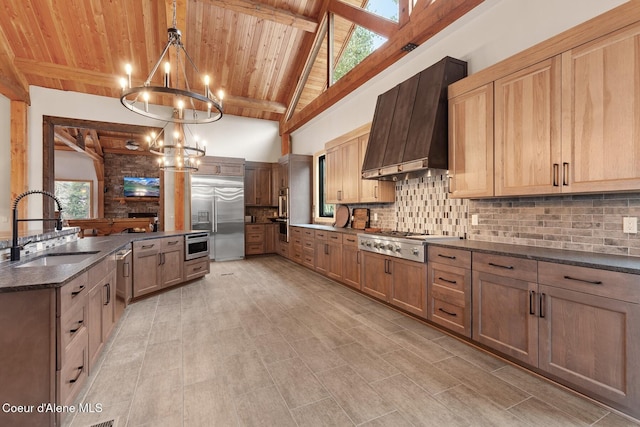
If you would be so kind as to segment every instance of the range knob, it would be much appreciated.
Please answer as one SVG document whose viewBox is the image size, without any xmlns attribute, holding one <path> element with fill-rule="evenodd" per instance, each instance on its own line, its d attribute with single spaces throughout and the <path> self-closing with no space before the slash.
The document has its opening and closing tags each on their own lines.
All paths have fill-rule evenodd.
<svg viewBox="0 0 640 427">
<path fill-rule="evenodd" d="M 388 244 L 387 247 L 388 250 L 393 251 L 395 249 L 395 245 L 391 244 Z"/>
<path fill-rule="evenodd" d="M 372 245 L 371 241 L 366 241 L 366 245 L 367 247 L 371 247 Z"/>
<path fill-rule="evenodd" d="M 373 247 L 375 248 L 379 248 L 379 244 L 378 242 L 374 242 Z"/>
<path fill-rule="evenodd" d="M 395 251 L 398 252 L 402 251 L 401 250 L 401 245 L 397 244 L 395 247 Z"/>
<path fill-rule="evenodd" d="M 417 256 L 419 253 L 419 249 L 417 248 L 413 248 L 412 250 L 412 254 Z"/>
</svg>

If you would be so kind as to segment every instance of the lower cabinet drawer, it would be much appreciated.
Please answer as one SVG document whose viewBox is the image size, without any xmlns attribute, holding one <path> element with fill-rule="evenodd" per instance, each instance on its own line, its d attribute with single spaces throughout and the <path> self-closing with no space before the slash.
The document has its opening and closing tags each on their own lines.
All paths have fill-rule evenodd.
<svg viewBox="0 0 640 427">
<path fill-rule="evenodd" d="M 303 250 L 302 260 L 302 264 L 311 269 L 315 268 L 315 255 L 314 251 Z"/>
<path fill-rule="evenodd" d="M 245 249 L 245 254 L 248 255 L 254 255 L 263 254 L 264 252 L 264 244 L 262 243 L 247 243 Z"/>
<path fill-rule="evenodd" d="M 60 370 L 56 372 L 57 380 L 57 385 L 59 400 L 59 404 L 66 405 L 72 403 L 77 394 L 84 384 L 87 378 L 88 364 L 88 344 L 86 327 L 79 331 L 80 335 L 75 338 L 67 350 L 63 354 L 65 361 Z"/>
<path fill-rule="evenodd" d="M 60 329 L 59 333 L 60 341 L 59 354 L 61 364 L 65 363 L 66 356 L 71 346 L 75 344 L 75 339 L 84 337 L 86 340 L 87 312 L 87 307 L 86 303 L 75 305 L 72 311 L 71 309 L 60 318 Z"/>
<path fill-rule="evenodd" d="M 470 331 L 467 331 L 465 325 L 465 316 L 466 318 L 465 308 L 439 299 L 433 298 L 432 301 L 431 314 L 431 319 L 433 322 L 466 336 L 470 336 Z"/>
<path fill-rule="evenodd" d="M 209 273 L 210 269 L 210 261 L 208 257 L 199 258 L 185 262 L 185 267 L 184 272 L 185 276 L 185 280 L 190 280 L 199 277 L 203 276 Z"/>
<path fill-rule="evenodd" d="M 248 233 L 245 235 L 245 239 L 247 243 L 260 243 L 264 241 L 264 234 L 262 233 Z"/>
<path fill-rule="evenodd" d="M 279 244 L 277 250 L 278 254 L 287 258 L 289 257 L 289 253 L 288 244 Z"/>
</svg>

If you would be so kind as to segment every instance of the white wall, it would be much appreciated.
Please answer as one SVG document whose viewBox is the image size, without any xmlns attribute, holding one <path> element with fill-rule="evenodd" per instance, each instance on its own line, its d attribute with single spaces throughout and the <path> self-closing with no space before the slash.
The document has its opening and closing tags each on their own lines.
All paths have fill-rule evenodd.
<svg viewBox="0 0 640 427">
<path fill-rule="evenodd" d="M 11 203 L 12 203 L 10 191 L 11 161 L 10 120 L 10 100 L 0 94 L 0 232 L 7 232 L 11 230 Z"/>
<path fill-rule="evenodd" d="M 42 143 L 43 139 L 42 128 L 43 116 L 51 116 L 158 127 L 162 127 L 163 123 L 152 120 L 128 111 L 120 104 L 119 99 L 30 86 L 31 105 L 28 111 L 28 135 L 29 145 L 28 150 L 29 162 L 28 183 L 30 189 L 40 189 L 42 185 Z M 208 142 L 206 154 L 214 156 L 242 157 L 254 161 L 276 161 L 280 151 L 280 139 L 278 135 L 278 123 L 269 121 L 238 117 L 226 115 L 219 122 L 193 127 Z M 8 102 L 0 102 L 0 120 L 8 122 L 5 128 L 0 121 L 0 158 L 3 162 L 10 157 L 10 146 L 4 136 L 6 128 L 8 133 L 10 112 Z M 10 192 L 9 179 L 0 179 L 0 219 L 10 208 L 9 196 L 1 197 L 4 192 Z M 39 197 L 29 201 L 29 216 L 34 217 L 42 214 L 42 201 Z M 174 216 L 167 211 L 173 206 L 171 199 L 165 200 L 168 219 Z M 42 226 L 38 223 L 29 224 L 34 230 Z M 5 168 L 0 168 L 1 173 L 5 174 Z M 0 221 L 0 227 L 6 225 Z"/>
<path fill-rule="evenodd" d="M 619 5 L 626 2 L 623 0 L 486 0 L 482 4 L 352 93 L 347 97 L 296 131 L 292 135 L 292 149 L 294 153 L 310 155 L 323 149 L 326 142 L 372 121 L 377 96 L 426 68 L 446 56 L 450 56 L 467 61 L 469 65 L 469 74 L 474 73 Z"/>
<path fill-rule="evenodd" d="M 75 151 L 56 151 L 55 156 L 55 180 L 73 180 L 92 181 L 93 194 L 92 195 L 92 210 L 91 217 L 98 217 L 98 184 L 97 177 L 93 163 L 93 160 L 86 155 Z"/>
</svg>

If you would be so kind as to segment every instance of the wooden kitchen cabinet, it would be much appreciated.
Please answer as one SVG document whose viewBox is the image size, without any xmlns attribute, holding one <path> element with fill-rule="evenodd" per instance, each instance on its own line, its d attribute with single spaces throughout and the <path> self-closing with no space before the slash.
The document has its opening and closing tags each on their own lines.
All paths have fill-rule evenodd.
<svg viewBox="0 0 640 427">
<path fill-rule="evenodd" d="M 274 206 L 272 203 L 272 167 L 270 163 L 256 162 L 245 162 L 245 187 L 244 197 L 246 206 Z"/>
<path fill-rule="evenodd" d="M 472 336 L 474 340 L 533 366 L 538 365 L 538 320 L 536 316 L 537 268 L 537 261 L 498 255 L 492 255 L 474 252 L 472 256 L 473 270 L 472 296 L 473 304 L 473 319 Z"/>
<path fill-rule="evenodd" d="M 306 267 L 311 269 L 315 269 L 315 230 L 307 228 L 301 228 L 302 238 L 302 264 Z"/>
<path fill-rule="evenodd" d="M 637 327 L 640 323 L 640 289 L 638 285 L 638 276 L 615 272 L 543 262 L 538 262 L 540 307 L 538 312 L 539 324 L 539 368 L 615 406 L 621 406 L 636 417 L 640 415 L 640 337 L 637 332 Z"/>
<path fill-rule="evenodd" d="M 359 150 L 360 146 L 358 138 L 354 138 L 350 140 L 328 149 L 326 155 L 327 164 L 326 197 L 327 203 L 341 204 L 356 203 L 359 201 L 359 187 L 361 179 L 360 160 Z"/>
<path fill-rule="evenodd" d="M 315 270 L 320 273 L 324 275 L 328 275 L 329 267 L 329 256 L 327 247 L 328 231 L 320 230 L 316 230 L 315 235 L 315 249 L 314 253 L 315 257 Z"/>
<path fill-rule="evenodd" d="M 328 265 L 327 276 L 335 280 L 340 281 L 342 280 L 343 271 L 342 258 L 342 233 L 336 232 L 329 232 L 327 236 L 326 250 L 328 257 Z"/>
<path fill-rule="evenodd" d="M 244 167 L 245 161 L 241 158 L 218 157 L 214 156 L 205 156 L 200 159 L 201 163 L 198 170 L 194 173 L 206 175 L 227 176 L 244 176 Z"/>
<path fill-rule="evenodd" d="M 556 56 L 495 81 L 495 196 L 547 194 L 562 192 L 561 171 L 562 167 L 561 144 L 561 65 L 560 56 Z"/>
<path fill-rule="evenodd" d="M 171 286 L 182 283 L 184 270 L 184 236 L 179 236 L 154 239 L 133 242 L 133 294 L 134 298 Z"/>
<path fill-rule="evenodd" d="M 275 223 L 270 224 L 264 224 L 264 253 L 268 254 L 272 253 L 276 253 L 276 247 L 279 231 L 279 224 Z"/>
<path fill-rule="evenodd" d="M 391 203 L 395 202 L 395 182 L 391 181 L 364 179 L 360 179 L 360 174 L 358 174 L 360 187 L 359 192 L 359 203 Z M 369 139 L 369 133 L 367 133 L 358 137 L 359 151 L 359 167 L 361 171 Z"/>
<path fill-rule="evenodd" d="M 277 207 L 279 203 L 280 180 L 281 168 L 280 163 L 271 163 L 271 206 Z"/>
<path fill-rule="evenodd" d="M 431 321 L 470 338 L 472 334 L 471 275 L 471 252 L 462 250 L 433 246 L 428 246 L 428 271 L 427 304 L 428 314 L 427 318 Z"/>
<path fill-rule="evenodd" d="M 265 253 L 265 224 L 245 224 L 245 255 L 257 255 Z"/>
<path fill-rule="evenodd" d="M 344 234 L 342 240 L 343 243 L 342 248 L 342 282 L 351 287 L 356 289 L 360 289 L 360 260 L 361 254 L 358 245 L 357 236 L 354 234 Z"/>
<path fill-rule="evenodd" d="M 114 265 L 114 269 L 94 285 L 93 289 L 89 290 L 87 297 L 88 315 L 88 367 L 89 373 L 92 373 L 95 363 L 100 355 L 103 346 L 109 337 L 115 324 L 115 284 L 116 274 Z"/>
<path fill-rule="evenodd" d="M 290 237 L 290 250 L 289 254 L 292 261 L 302 264 L 303 262 L 303 251 L 302 238 L 303 240 L 302 228 L 298 227 L 290 227 L 291 236 Z"/>
<path fill-rule="evenodd" d="M 370 252 L 362 252 L 361 290 L 366 293 L 416 315 L 426 318 L 425 304 L 426 300 L 426 264 L 381 255 Z"/>
<path fill-rule="evenodd" d="M 204 276 L 210 272 L 210 260 L 208 256 L 192 259 L 184 262 L 184 281 L 188 281 Z"/>
<path fill-rule="evenodd" d="M 449 185 L 450 198 L 470 198 L 489 197 L 494 195 L 494 122 L 493 83 L 490 83 L 450 99 L 449 100 Z"/>
<path fill-rule="evenodd" d="M 563 53 L 562 57 L 563 93 L 562 97 L 563 115 L 562 129 L 563 185 L 566 192 L 626 191 L 640 189 L 640 134 L 634 130 L 640 128 L 640 82 L 637 77 L 640 54 L 637 47 L 640 42 L 640 22 L 632 25 Z"/>
</svg>

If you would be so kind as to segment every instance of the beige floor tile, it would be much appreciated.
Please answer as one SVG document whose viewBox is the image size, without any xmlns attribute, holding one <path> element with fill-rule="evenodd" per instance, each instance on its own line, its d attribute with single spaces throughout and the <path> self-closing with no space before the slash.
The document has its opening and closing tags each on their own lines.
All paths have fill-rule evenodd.
<svg viewBox="0 0 640 427">
<path fill-rule="evenodd" d="M 225 383 L 236 396 L 250 392 L 257 389 L 273 385 L 271 377 L 263 364 L 257 351 L 236 354 L 224 360 L 221 366 L 221 373 Z"/>
<path fill-rule="evenodd" d="M 405 417 L 397 411 L 394 411 L 390 413 L 362 424 L 359 426 L 366 427 L 410 427 L 414 425 L 408 421 L 407 421 Z"/>
<path fill-rule="evenodd" d="M 367 306 L 368 312 L 373 313 L 386 320 L 391 321 L 395 323 L 395 320 L 400 319 L 407 317 L 406 315 L 400 312 L 380 303 L 372 301 L 365 297 L 361 297 L 367 300 L 369 304 Z"/>
<path fill-rule="evenodd" d="M 477 392 L 464 385 L 460 385 L 433 396 L 458 417 L 462 417 L 469 426 L 505 427 L 530 426 L 528 424 L 497 405 L 489 399 L 481 392 Z"/>
<path fill-rule="evenodd" d="M 366 313 L 357 314 L 352 316 L 357 320 L 375 330 L 385 335 L 391 334 L 397 332 L 404 330 L 403 327 L 384 318 L 375 313 L 371 312 L 364 312 Z"/>
<path fill-rule="evenodd" d="M 365 381 L 370 382 L 389 377 L 398 373 L 399 371 L 385 360 L 373 352 L 367 349 L 357 342 L 333 349 L 356 373 L 358 373 Z"/>
<path fill-rule="evenodd" d="M 208 380 L 221 375 L 223 372 L 223 363 L 225 359 L 216 349 L 213 343 L 206 341 L 197 341 L 189 342 L 185 341 L 183 344 L 183 365 L 184 384 L 187 385 Z"/>
<path fill-rule="evenodd" d="M 295 358 L 274 363 L 266 366 L 273 379 L 280 393 L 283 397 L 289 408 L 296 408 L 329 397 L 328 393 L 301 359 Z"/>
<path fill-rule="evenodd" d="M 158 307 L 166 305 L 173 305 L 181 303 L 182 295 L 182 288 L 177 288 L 164 292 L 158 296 Z"/>
<path fill-rule="evenodd" d="M 81 412 L 76 413 L 72 421 L 69 425 L 72 427 L 83 427 L 92 426 L 103 422 L 107 422 L 113 420 L 116 422 L 115 426 L 125 426 L 130 409 L 131 401 L 129 400 L 125 400 L 117 403 L 109 403 L 102 405 L 100 412 Z M 65 420 L 65 423 L 69 421 L 71 420 Z"/>
<path fill-rule="evenodd" d="M 564 412 L 587 424 L 591 424 L 597 421 L 606 415 L 609 411 L 602 407 L 585 399 L 580 397 L 575 394 L 538 377 L 519 368 L 508 365 L 492 373 L 496 376 Z"/>
<path fill-rule="evenodd" d="M 273 323 L 278 329 L 281 334 L 290 342 L 308 338 L 313 336 L 312 332 L 302 323 L 298 320 L 290 316 L 285 311 L 281 314 L 270 318 Z"/>
<path fill-rule="evenodd" d="M 246 316 L 241 319 L 241 325 L 249 337 L 256 337 L 262 335 L 268 335 L 277 333 L 280 334 L 278 328 L 263 314 L 259 312 L 259 314 L 255 314 L 250 316 Z"/>
<path fill-rule="evenodd" d="M 399 332 L 387 335 L 388 338 L 396 342 L 403 347 L 411 351 L 419 356 L 423 359 L 431 363 L 454 356 L 442 347 L 432 341 L 426 339 L 408 330 L 403 330 Z"/>
<path fill-rule="evenodd" d="M 128 425 L 138 426 L 147 423 L 159 422 L 173 416 L 183 417 L 182 380 L 181 374 L 179 369 L 168 370 L 158 375 L 141 378 L 136 389 L 133 400 L 129 417 Z"/>
<path fill-rule="evenodd" d="M 339 328 L 346 331 L 352 328 L 364 325 L 360 321 L 329 303 L 318 298 L 311 307 L 325 318 L 335 325 Z"/>
<path fill-rule="evenodd" d="M 610 413 L 604 417 L 593 425 L 597 427 L 635 427 L 640 426 L 640 422 L 636 422 L 629 419 L 620 415 L 614 413 Z"/>
<path fill-rule="evenodd" d="M 330 348 L 334 348 L 355 342 L 355 339 L 344 331 L 325 319 L 321 319 L 314 327 L 310 327 L 314 336 L 315 336 L 324 344 Z"/>
<path fill-rule="evenodd" d="M 158 305 L 154 318 L 154 323 L 168 322 L 180 324 L 182 311 L 180 301 L 179 299 L 177 303 Z"/>
<path fill-rule="evenodd" d="M 403 374 L 399 374 L 392 377 L 372 383 L 371 385 L 378 393 L 395 406 L 405 419 L 415 426 L 429 426 L 436 427 L 445 426 L 450 427 L 467 425 L 464 419 L 457 416 Z"/>
<path fill-rule="evenodd" d="M 223 356 L 228 356 L 249 351 L 255 350 L 255 346 L 252 339 L 245 333 L 243 328 L 238 327 L 231 329 L 227 329 L 214 332 L 213 343 L 217 351 Z"/>
<path fill-rule="evenodd" d="M 268 364 L 297 357 L 298 355 L 290 344 L 282 336 L 279 332 L 258 336 L 252 339 L 264 363 Z"/>
<path fill-rule="evenodd" d="M 430 340 L 446 336 L 444 333 L 433 327 L 416 319 L 415 319 L 408 315 L 404 315 L 401 317 L 392 319 L 391 321 L 405 328 L 426 339 Z"/>
<path fill-rule="evenodd" d="M 140 373 L 141 377 L 156 375 L 168 370 L 178 369 L 181 370 L 183 361 L 182 354 L 182 342 L 179 340 L 163 342 L 153 344 L 149 344 L 144 359 Z"/>
<path fill-rule="evenodd" d="M 546 427 L 556 427 L 587 426 L 589 425 L 557 409 L 534 397 L 532 397 L 510 408 L 509 412 L 513 414 L 517 417 L 532 425 L 543 425 Z"/>
<path fill-rule="evenodd" d="M 328 291 L 326 292 L 317 292 L 318 296 L 324 298 L 336 307 L 341 310 L 350 315 L 355 315 L 367 312 L 368 311 L 368 307 L 352 301 L 332 291 Z"/>
<path fill-rule="evenodd" d="M 126 427 L 181 427 L 183 424 L 182 414 L 175 413 L 164 417 L 160 419 L 156 419 L 151 421 L 140 424 L 135 424 L 129 423 Z"/>
<path fill-rule="evenodd" d="M 379 395 L 354 371 L 348 366 L 345 366 L 318 373 L 317 376 L 336 401 L 344 410 L 352 421 L 358 424 L 377 418 L 394 410 L 393 406 Z"/>
<path fill-rule="evenodd" d="M 96 374 L 92 384 L 83 400 L 87 403 L 110 405 L 124 401 L 130 402 L 134 393 L 142 364 L 142 360 L 119 364 L 103 365 Z"/>
<path fill-rule="evenodd" d="M 275 386 L 271 386 L 252 391 L 238 398 L 237 409 L 241 425 L 250 427 L 255 426 L 262 426 L 295 427 L 296 425 L 284 401 L 278 392 Z"/>
<path fill-rule="evenodd" d="M 291 411 L 295 420 L 299 427 L 349 427 L 354 425 L 346 414 L 333 398 L 328 398 L 317 402 L 294 409 Z"/>
<path fill-rule="evenodd" d="M 348 329 L 347 333 L 353 337 L 354 339 L 365 347 L 377 354 L 382 354 L 394 351 L 401 348 L 397 343 L 391 340 L 380 333 L 364 325 Z"/>
<path fill-rule="evenodd" d="M 494 371 L 507 365 L 505 361 L 495 356 L 491 355 L 468 344 L 464 343 L 457 339 L 449 336 L 442 336 L 444 337 L 434 339 L 433 342 L 444 348 L 451 353 L 471 363 L 480 368 L 490 372 Z"/>
<path fill-rule="evenodd" d="M 134 334 L 128 335 L 118 334 L 110 347 L 108 352 L 104 360 L 103 365 L 118 365 L 127 364 L 133 362 L 142 363 L 148 343 L 148 334 L 132 335 Z"/>
<path fill-rule="evenodd" d="M 309 367 L 314 372 L 318 372 L 347 364 L 336 352 L 330 349 L 321 342 L 318 338 L 313 337 L 311 338 L 305 339 L 292 342 L 291 345 L 300 357 Z"/>
<path fill-rule="evenodd" d="M 481 393 L 503 408 L 508 408 L 521 402 L 528 398 L 530 395 L 493 375 L 477 368 L 476 366 L 457 357 L 453 357 L 439 362 L 434 363 L 434 366 L 454 377 L 472 389 Z"/>
<path fill-rule="evenodd" d="M 459 380 L 435 367 L 408 350 L 402 349 L 391 353 L 384 354 L 382 357 L 388 362 L 429 393 L 433 394 L 441 392 L 459 384 Z"/>
<path fill-rule="evenodd" d="M 166 342 L 176 340 L 181 340 L 182 336 L 182 329 L 180 321 L 169 321 L 165 322 L 154 323 L 151 329 L 149 337 L 149 345 L 154 344 Z"/>
<path fill-rule="evenodd" d="M 194 427 L 225 426 L 237 425 L 238 421 L 233 397 L 231 392 L 228 387 L 220 377 L 185 386 L 184 391 L 184 427 Z"/>
</svg>

